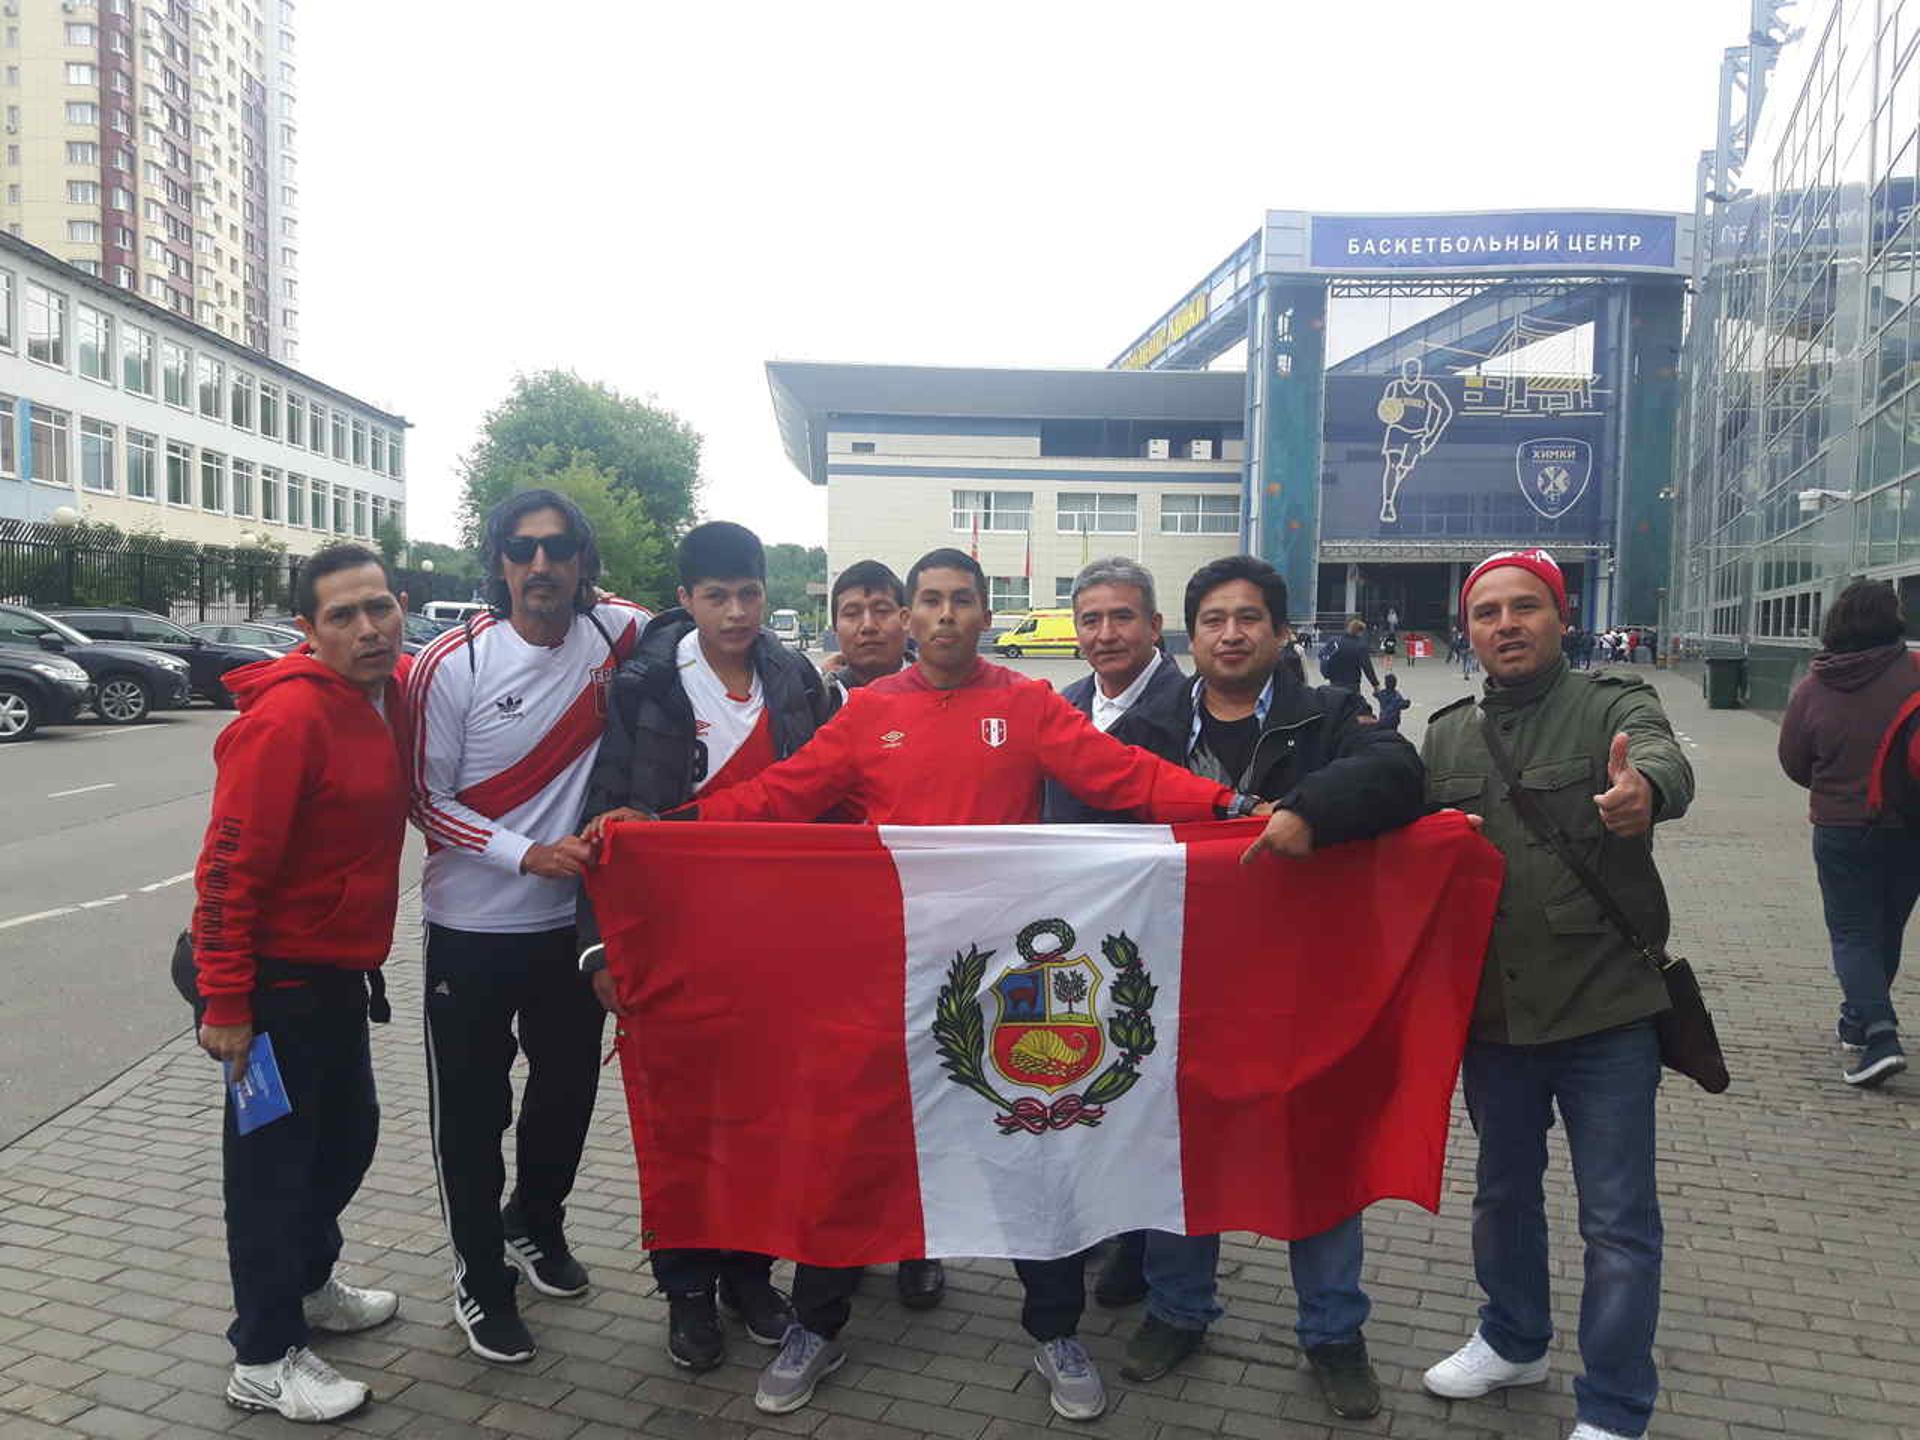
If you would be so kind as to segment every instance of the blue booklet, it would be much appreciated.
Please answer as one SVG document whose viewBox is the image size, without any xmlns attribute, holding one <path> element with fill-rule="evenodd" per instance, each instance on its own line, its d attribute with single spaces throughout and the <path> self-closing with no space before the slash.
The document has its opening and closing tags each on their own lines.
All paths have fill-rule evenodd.
<svg viewBox="0 0 1920 1440">
<path fill-rule="evenodd" d="M 269 1034 L 254 1035 L 251 1043 L 246 1074 L 238 1084 L 227 1081 L 233 1102 L 238 1133 L 243 1136 L 291 1113 L 292 1105 L 286 1093 Z M 232 1068 L 229 1064 L 226 1071 L 231 1078 Z"/>
</svg>

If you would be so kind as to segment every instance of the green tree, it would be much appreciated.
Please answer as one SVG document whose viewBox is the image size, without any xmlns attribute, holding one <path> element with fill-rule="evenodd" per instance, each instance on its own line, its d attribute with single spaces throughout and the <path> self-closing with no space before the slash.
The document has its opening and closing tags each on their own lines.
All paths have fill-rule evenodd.
<svg viewBox="0 0 1920 1440">
<path fill-rule="evenodd" d="M 375 534 L 377 548 L 389 567 L 394 566 L 406 544 L 404 533 L 400 525 L 389 515 L 377 526 Z"/>
<path fill-rule="evenodd" d="M 693 521 L 697 497 L 701 436 L 670 411 L 566 371 L 552 370 L 517 377 L 511 394 L 487 415 L 477 442 L 461 461 L 462 488 L 460 516 L 464 541 L 476 547 L 487 511 L 516 490 L 548 482 L 555 473 L 571 473 L 578 484 L 582 466 L 603 478 L 610 491 L 634 502 L 638 516 L 661 537 L 674 537 Z"/>
<path fill-rule="evenodd" d="M 411 566 L 417 568 L 427 561 L 432 561 L 437 575 L 476 584 L 481 577 L 481 566 L 475 550 L 427 541 L 414 541 L 408 546 Z"/>
<path fill-rule="evenodd" d="M 811 583 L 824 584 L 827 580 L 827 556 L 824 547 L 807 547 L 790 543 L 778 543 L 766 547 L 768 612 L 787 607 L 810 617 L 824 610 L 824 601 L 808 595 L 807 586 Z"/>
</svg>

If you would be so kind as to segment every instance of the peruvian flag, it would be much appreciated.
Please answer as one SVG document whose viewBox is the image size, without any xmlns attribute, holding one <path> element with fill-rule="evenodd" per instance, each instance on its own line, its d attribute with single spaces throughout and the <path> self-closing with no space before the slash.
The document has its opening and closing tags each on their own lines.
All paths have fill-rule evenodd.
<svg viewBox="0 0 1920 1440">
<path fill-rule="evenodd" d="M 1384 1197 L 1437 1208 L 1452 1093 L 1503 871 L 1500 856 L 1457 815 L 1445 813 L 1372 842 L 1332 847 L 1305 860 L 1239 863 L 1259 821 L 1182 826 L 873 827 L 846 825 L 635 823 L 612 827 L 589 885 L 626 1011 L 618 1036 L 641 1180 L 643 1241 L 649 1246 L 741 1248 L 829 1266 L 923 1256 L 1054 1258 L 1136 1227 L 1200 1235 L 1241 1229 L 1283 1239 L 1317 1234 Z"/>
</svg>

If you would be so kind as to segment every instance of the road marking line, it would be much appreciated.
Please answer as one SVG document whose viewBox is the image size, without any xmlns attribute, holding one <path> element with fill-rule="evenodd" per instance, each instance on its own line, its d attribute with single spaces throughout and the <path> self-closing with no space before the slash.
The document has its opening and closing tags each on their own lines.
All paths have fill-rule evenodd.
<svg viewBox="0 0 1920 1440">
<path fill-rule="evenodd" d="M 0 931 L 46 919 L 59 917 L 77 912 L 78 906 L 65 906 L 57 908 L 0 921 Z"/>
<path fill-rule="evenodd" d="M 88 910 L 114 904 L 129 898 L 128 894 L 122 893 L 116 895 L 97 900 L 82 903 L 78 908 L 82 910 Z"/>
<path fill-rule="evenodd" d="M 151 893 L 180 883 L 192 879 L 194 872 L 188 871 L 166 879 L 139 887 L 142 893 Z"/>
<path fill-rule="evenodd" d="M 116 787 L 116 782 L 103 782 L 97 784 L 49 793 L 46 798 L 64 798 Z"/>
</svg>

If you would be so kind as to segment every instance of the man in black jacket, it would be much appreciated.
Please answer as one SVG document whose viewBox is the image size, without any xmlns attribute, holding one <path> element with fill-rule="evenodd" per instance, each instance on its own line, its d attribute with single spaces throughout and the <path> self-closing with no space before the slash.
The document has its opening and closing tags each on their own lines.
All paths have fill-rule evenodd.
<svg viewBox="0 0 1920 1440">
<path fill-rule="evenodd" d="M 658 813 L 739 783 L 801 748 L 827 716 L 822 684 L 812 664 L 762 628 L 766 597 L 764 549 L 751 530 L 715 521 L 690 530 L 678 547 L 679 607 L 660 613 L 643 631 L 634 654 L 618 668 L 610 687 L 605 732 L 589 784 L 582 821 L 621 806 Z M 779 1347 L 794 1316 L 787 1300 L 770 1284 L 771 1257 L 743 1252 L 661 1249 L 650 1254 L 656 1280 L 669 1299 L 669 1356 L 678 1366 L 709 1370 L 725 1359 L 715 1297 L 742 1318 L 753 1341 Z M 593 972 L 606 966 L 599 928 L 583 888 L 577 918 L 582 970 Z"/>
<path fill-rule="evenodd" d="M 1326 684 L 1351 690 L 1357 694 L 1363 677 L 1377 694 L 1379 687 L 1379 680 L 1372 664 L 1365 623 L 1356 617 L 1348 622 L 1345 633 L 1331 641 L 1321 662 L 1322 677 Z"/>
<path fill-rule="evenodd" d="M 1135 707 L 1112 728 L 1113 736 L 1272 803 L 1286 817 L 1277 850 L 1301 858 L 1318 847 L 1363 839 L 1412 822 L 1424 812 L 1424 772 L 1418 754 L 1401 735 L 1362 721 L 1368 710 L 1355 692 L 1334 686 L 1307 689 L 1280 662 L 1289 638 L 1286 585 L 1269 564 L 1244 554 L 1211 562 L 1194 574 L 1185 591 L 1185 614 L 1198 677 L 1170 692 L 1162 703 Z M 1380 1409 L 1379 1389 L 1361 1332 L 1371 1306 L 1359 1284 L 1365 1243 L 1359 1214 L 1332 1229 L 1289 1245 L 1301 1347 L 1332 1410 L 1343 1418 L 1366 1418 Z M 1220 1314 L 1215 1283 L 1219 1237 L 1185 1237 L 1151 1231 L 1143 1256 L 1149 1313 L 1128 1346 L 1123 1376 L 1144 1380 L 1164 1374 L 1196 1348 L 1207 1325 Z"/>
</svg>

